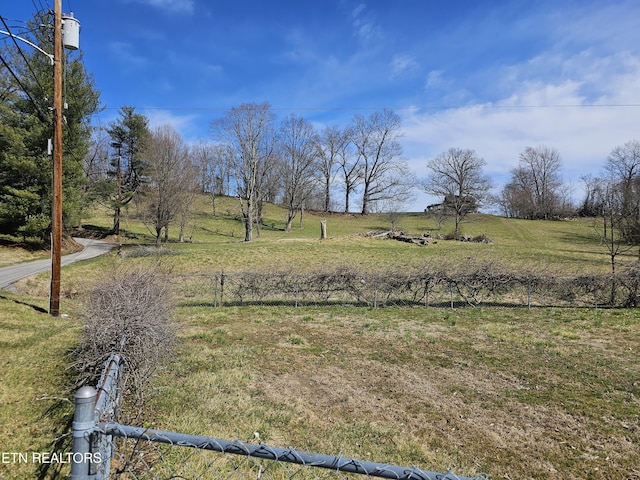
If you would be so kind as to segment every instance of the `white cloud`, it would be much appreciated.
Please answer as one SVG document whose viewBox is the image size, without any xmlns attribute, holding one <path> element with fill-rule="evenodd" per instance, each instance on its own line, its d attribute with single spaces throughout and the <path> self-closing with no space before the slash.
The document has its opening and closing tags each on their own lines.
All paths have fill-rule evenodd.
<svg viewBox="0 0 640 480">
<path fill-rule="evenodd" d="M 367 43 L 379 37 L 380 35 L 380 28 L 376 23 L 373 14 L 369 13 L 366 5 L 361 3 L 354 8 L 351 13 L 353 20 L 354 34 L 362 43 Z"/>
<path fill-rule="evenodd" d="M 392 58 L 391 65 L 391 76 L 394 77 L 398 76 L 404 73 L 410 73 L 416 70 L 419 66 L 417 61 L 412 57 L 408 55 L 397 54 Z"/>
<path fill-rule="evenodd" d="M 139 3 L 148 5 L 165 11 L 172 12 L 190 14 L 194 14 L 194 0 L 129 0 Z"/>
<path fill-rule="evenodd" d="M 112 56 L 117 59 L 120 64 L 124 66 L 123 69 L 128 70 L 134 68 L 141 68 L 149 65 L 149 60 L 141 54 L 138 51 L 132 43 L 118 41 L 109 43 L 107 47 Z"/>
<path fill-rule="evenodd" d="M 194 126 L 200 121 L 198 114 L 177 115 L 166 109 L 149 109 L 141 108 L 139 113 L 144 114 L 149 120 L 149 127 L 153 129 L 163 125 L 170 125 L 178 131 L 186 141 L 191 141 L 195 130 Z"/>
<path fill-rule="evenodd" d="M 585 174 L 598 175 L 606 158 L 613 148 L 639 136 L 637 121 L 640 105 L 637 83 L 640 73 L 640 59 L 625 54 L 616 61 L 610 59 L 593 59 L 589 67 L 583 66 L 579 75 L 573 75 L 569 78 L 553 81 L 532 80 L 512 83 L 514 90 L 502 99 L 493 103 L 477 104 L 473 106 L 432 111 L 414 109 L 405 113 L 403 121 L 405 154 L 417 176 L 426 175 L 426 161 L 451 147 L 470 148 L 487 161 L 486 172 L 494 177 L 498 186 L 502 186 L 509 175 L 510 170 L 517 165 L 519 153 L 527 146 L 546 145 L 558 149 L 562 159 L 564 181 L 579 187 L 581 176 Z M 611 62 L 605 76 L 597 71 L 603 62 Z M 514 66 L 514 78 L 521 78 L 521 72 Z M 570 57 L 565 64 L 576 63 L 578 59 Z M 434 83 L 441 77 L 437 71 L 433 76 Z M 578 187 L 575 200 L 580 200 L 580 191 Z M 595 91 L 597 95 L 584 95 Z"/>
</svg>

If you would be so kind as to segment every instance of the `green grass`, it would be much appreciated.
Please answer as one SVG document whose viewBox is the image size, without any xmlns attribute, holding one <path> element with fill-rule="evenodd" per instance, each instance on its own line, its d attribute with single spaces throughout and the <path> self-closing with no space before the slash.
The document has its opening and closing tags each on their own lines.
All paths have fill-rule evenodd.
<svg viewBox="0 0 640 480">
<path fill-rule="evenodd" d="M 455 310 L 434 308 L 374 309 L 351 307 L 225 307 L 195 306 L 180 300 L 174 314 L 181 340 L 176 360 L 154 381 L 160 393 L 153 401 L 144 424 L 168 430 L 254 442 L 254 431 L 269 445 L 359 458 L 468 475 L 484 471 L 494 478 L 635 478 L 640 464 L 640 310 L 464 308 Z M 95 277 L 121 263 L 157 263 L 170 273 L 315 272 L 347 267 L 379 273 L 437 268 L 448 272 L 485 261 L 518 272 L 569 274 L 609 272 L 609 260 L 589 220 L 546 222 L 509 219 L 480 214 L 471 216 L 462 226 L 464 234 L 488 236 L 493 244 L 475 244 L 440 240 L 424 247 L 362 236 L 366 232 L 390 229 L 388 215 L 327 215 L 328 240 L 319 240 L 321 215 L 305 213 L 302 229 L 296 220 L 291 234 L 284 233 L 284 210 L 270 205 L 265 212 L 265 225 L 256 241 L 246 244 L 237 199 L 220 199 L 213 217 L 208 199 L 202 196 L 187 232 L 194 243 L 176 243 L 177 228 L 170 229 L 169 255 L 140 257 L 130 255 L 138 243 L 154 243 L 151 233 L 132 215 L 123 220 L 124 258 L 112 254 L 62 269 L 63 310 L 72 317 L 51 319 L 47 314 L 48 274 L 20 282 L 21 295 L 0 292 L 0 357 L 4 374 L 0 377 L 0 444 L 3 451 L 49 451 L 64 428 L 70 412 L 67 387 L 67 351 L 76 343 L 82 323 L 77 319 L 81 298 Z M 413 235 L 448 233 L 452 226 L 446 222 L 439 231 L 433 221 L 418 213 L 401 215 L 399 228 Z M 34 478 L 38 466 L 0 464 L 0 478 Z M 86 222 L 87 230 L 106 230 L 112 223 L 108 212 L 96 210 Z M 0 256 L 6 264 L 27 258 L 0 245 Z M 636 260 L 630 255 L 619 258 L 621 264 Z"/>
<path fill-rule="evenodd" d="M 174 273 L 265 272 L 279 271 L 314 272 L 332 270 L 346 266 L 380 272 L 416 270 L 438 267 L 447 270 L 463 268 L 470 260 L 504 266 L 508 270 L 567 275 L 589 273 L 609 273 L 610 261 L 597 236 L 591 219 L 566 220 L 549 222 L 508 219 L 482 214 L 470 215 L 462 225 L 463 232 L 471 236 L 486 235 L 494 243 L 480 244 L 438 240 L 424 247 L 362 236 L 365 232 L 388 230 L 391 225 L 388 215 L 331 214 L 327 216 L 328 240 L 320 241 L 320 222 L 325 216 L 306 211 L 301 229 L 296 219 L 291 233 L 284 232 L 285 210 L 269 204 L 265 207 L 264 224 L 252 243 L 245 243 L 238 199 L 222 198 L 217 200 L 217 216 L 212 216 L 208 198 L 203 196 L 199 200 L 186 231 L 186 239 L 192 238 L 192 243 L 177 244 L 177 227 L 171 227 L 167 248 L 176 254 L 163 259 L 162 263 Z M 439 231 L 434 221 L 419 213 L 401 214 L 398 227 L 409 234 L 420 235 L 428 231 L 433 235 L 446 234 L 452 230 L 451 222 L 444 224 Z M 139 220 L 130 215 L 122 222 L 123 232 L 119 239 L 126 246 L 155 241 L 150 232 Z M 108 229 L 112 221 L 107 211 L 96 209 L 93 216 L 85 222 L 88 228 Z M 635 251 L 617 258 L 621 265 L 635 260 Z"/>
<path fill-rule="evenodd" d="M 46 313 L 47 299 L 20 296 L 0 291 L 0 402 L 0 452 L 29 453 L 28 463 L 0 463 L 0 478 L 35 478 L 47 465 L 31 461 L 32 452 L 58 452 L 68 447 L 68 437 L 61 437 L 65 432 L 72 414 L 71 401 L 74 395 L 68 388 L 67 366 L 68 362 L 68 350 L 75 345 L 80 325 L 77 320 L 70 318 L 52 318 Z M 63 467 L 63 472 L 67 471 L 63 465 L 50 464 L 49 475 L 59 467 Z"/>
<path fill-rule="evenodd" d="M 160 428 L 252 441 L 254 431 L 270 445 L 355 457 L 440 471 L 450 467 L 460 475 L 474 475 L 482 470 L 493 478 L 631 478 L 640 460 L 639 386 L 640 312 L 632 310 L 622 312 L 563 309 L 482 309 L 449 311 L 437 309 L 293 308 L 276 307 L 208 309 L 192 306 L 178 311 L 184 321 L 179 359 L 158 382 L 166 387 L 154 403 L 153 423 Z M 200 334 L 204 329 L 213 333 L 207 337 Z"/>
</svg>

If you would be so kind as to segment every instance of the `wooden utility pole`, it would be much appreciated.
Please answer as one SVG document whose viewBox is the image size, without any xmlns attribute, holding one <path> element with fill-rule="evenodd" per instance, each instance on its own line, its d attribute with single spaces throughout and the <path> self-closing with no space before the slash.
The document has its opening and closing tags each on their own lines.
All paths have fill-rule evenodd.
<svg viewBox="0 0 640 480">
<path fill-rule="evenodd" d="M 62 0 L 54 0 L 54 104 L 53 109 L 54 115 L 53 150 L 53 191 L 51 243 L 51 276 L 49 313 L 53 316 L 58 316 L 60 312 L 60 281 L 61 259 L 62 229 L 62 128 L 63 121 L 62 103 L 62 57 L 63 53 L 62 38 Z"/>
</svg>

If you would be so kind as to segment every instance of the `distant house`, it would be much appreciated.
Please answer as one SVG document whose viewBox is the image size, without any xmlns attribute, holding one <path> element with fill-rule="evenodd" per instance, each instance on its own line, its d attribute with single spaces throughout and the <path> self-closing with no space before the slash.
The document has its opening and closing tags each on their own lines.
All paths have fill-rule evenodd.
<svg viewBox="0 0 640 480">
<path fill-rule="evenodd" d="M 442 203 L 433 204 L 426 206 L 425 212 L 441 212 L 445 213 L 450 212 L 454 212 L 460 208 L 464 214 L 477 212 L 479 207 L 476 199 L 472 196 L 467 196 L 461 197 L 456 195 L 448 194 L 444 198 Z"/>
</svg>

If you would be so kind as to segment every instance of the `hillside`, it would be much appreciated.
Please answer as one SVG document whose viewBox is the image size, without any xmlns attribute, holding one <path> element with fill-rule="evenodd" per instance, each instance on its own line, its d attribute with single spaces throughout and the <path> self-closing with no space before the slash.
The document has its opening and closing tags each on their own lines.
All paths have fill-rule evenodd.
<svg viewBox="0 0 640 480">
<path fill-rule="evenodd" d="M 297 307 L 294 303 L 219 307 L 212 301 L 215 287 L 208 279 L 199 300 L 181 295 L 179 280 L 173 321 L 178 331 L 179 346 L 164 372 L 152 378 L 156 393 L 140 421 L 160 429 L 232 439 L 253 440 L 256 432 L 268 445 L 391 463 L 472 476 L 484 471 L 492 478 L 635 478 L 640 460 L 638 415 L 640 330 L 639 309 L 482 307 L 450 308 L 446 305 L 376 308 L 341 304 Z M 436 266 L 461 270 L 477 262 L 498 263 L 513 270 L 562 273 L 608 270 L 608 260 L 588 220 L 530 222 L 477 214 L 462 226 L 469 235 L 486 235 L 494 243 L 480 244 L 440 240 L 425 246 L 364 236 L 366 232 L 390 229 L 388 215 L 328 215 L 329 239 L 319 240 L 320 215 L 305 213 L 303 226 L 286 235 L 283 210 L 269 205 L 260 238 L 249 244 L 242 242 L 240 218 L 232 199 L 221 200 L 215 217 L 204 197 L 189 228 L 194 242 L 178 244 L 174 230 L 162 251 L 137 245 L 154 241 L 141 222 L 130 217 L 124 223 L 122 256 L 111 255 L 63 268 L 63 308 L 70 318 L 50 318 L 45 310 L 48 282 L 47 274 L 21 282 L 20 295 L 4 292 L 0 296 L 0 351 L 5 373 L 0 379 L 0 425 L 0 443 L 12 451 L 45 451 L 64 449 L 64 432 L 71 415 L 70 352 L 83 331 L 82 299 L 93 281 L 112 268 L 154 264 L 171 273 L 276 271 L 313 272 L 346 267 L 384 274 Z M 411 234 L 446 232 L 421 214 L 402 214 L 397 227 Z M 35 464 L 2 464 L 0 478 L 33 478 L 41 472 Z M 107 231 L 111 221 L 106 212 L 95 211 L 85 222 L 85 234 Z M 174 475 L 184 475 L 189 467 L 179 461 Z"/>
<path fill-rule="evenodd" d="M 533 221 L 505 218 L 484 214 L 471 214 L 462 225 L 462 232 L 470 236 L 485 235 L 492 243 L 482 244 L 437 240 L 437 236 L 445 236 L 453 230 L 452 222 L 444 222 L 439 228 L 435 220 L 422 213 L 378 214 L 367 215 L 334 213 L 327 216 L 314 212 L 305 212 L 301 226 L 297 218 L 290 234 L 284 231 L 286 212 L 278 206 L 266 205 L 264 215 L 264 223 L 257 238 L 251 243 L 243 243 L 244 233 L 238 200 L 233 198 L 216 199 L 216 215 L 213 216 L 209 197 L 200 196 L 186 230 L 187 243 L 177 244 L 177 227 L 170 227 L 168 247 L 181 253 L 180 258 L 174 266 L 176 273 L 222 271 L 288 271 L 295 267 L 296 271 L 325 271 L 345 264 L 358 265 L 367 270 L 419 269 L 434 262 L 444 263 L 458 269 L 469 259 L 502 265 L 510 270 L 526 270 L 567 275 L 591 272 L 605 273 L 610 271 L 610 261 L 605 247 L 601 245 L 592 219 L 548 221 Z M 366 232 L 391 230 L 393 217 L 396 229 L 418 236 L 430 231 L 433 240 L 424 247 L 365 236 Z M 130 213 L 123 223 L 124 234 L 118 240 L 126 244 L 153 243 L 152 233 Z M 83 222 L 86 232 L 109 230 L 111 222 L 108 212 L 94 208 Z M 328 240 L 320 241 L 320 221 L 326 217 Z M 635 260 L 635 251 L 631 255 L 618 257 L 621 264 Z"/>
</svg>

